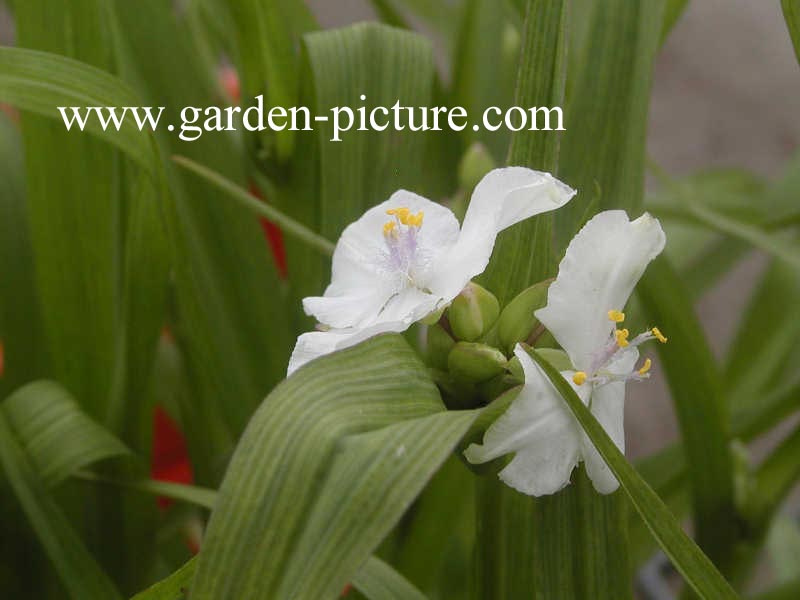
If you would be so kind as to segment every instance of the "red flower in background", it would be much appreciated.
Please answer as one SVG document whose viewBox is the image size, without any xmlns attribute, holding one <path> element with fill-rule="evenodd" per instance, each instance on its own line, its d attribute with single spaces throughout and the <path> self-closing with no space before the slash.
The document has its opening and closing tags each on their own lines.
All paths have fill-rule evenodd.
<svg viewBox="0 0 800 600">
<path fill-rule="evenodd" d="M 266 238 L 273 256 L 279 276 L 285 280 L 288 276 L 288 271 L 286 254 L 282 232 L 279 227 L 267 219 L 263 217 L 259 219 Z M 265 201 L 260 191 L 256 185 L 251 182 L 249 190 L 253 196 L 263 201 Z"/>
<path fill-rule="evenodd" d="M 177 424 L 162 407 L 156 405 L 153 415 L 153 443 L 151 469 L 151 476 L 153 480 L 185 484 L 193 484 L 193 469 L 189 459 L 185 439 Z M 157 501 L 160 507 L 165 509 L 173 503 L 170 498 L 158 497 Z"/>
</svg>

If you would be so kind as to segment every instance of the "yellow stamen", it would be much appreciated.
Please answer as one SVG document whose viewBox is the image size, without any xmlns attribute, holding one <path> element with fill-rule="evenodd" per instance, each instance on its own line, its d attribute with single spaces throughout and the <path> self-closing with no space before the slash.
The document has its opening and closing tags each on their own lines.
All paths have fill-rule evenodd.
<svg viewBox="0 0 800 600">
<path fill-rule="evenodd" d="M 386 210 L 386 215 L 395 216 L 400 223 L 407 226 L 420 227 L 422 224 L 424 216 L 424 211 L 420 211 L 415 215 L 406 207 L 395 208 Z"/>
<path fill-rule="evenodd" d="M 641 375 L 645 375 L 651 369 L 652 363 L 651 359 L 647 357 L 643 365 L 637 372 Z"/>
<path fill-rule="evenodd" d="M 387 221 L 383 226 L 383 233 L 386 237 L 387 236 L 392 234 L 396 226 L 396 222 L 394 221 Z"/>
<path fill-rule="evenodd" d="M 663 335 L 657 327 L 651 328 L 651 332 L 656 339 L 661 343 L 667 343 L 668 339 Z"/>
<path fill-rule="evenodd" d="M 616 323 L 622 323 L 625 319 L 625 313 L 617 310 L 611 309 L 613 310 L 609 310 L 607 314 L 609 319 L 610 320 Z"/>
<path fill-rule="evenodd" d="M 616 340 L 617 345 L 621 348 L 626 348 L 629 344 L 628 340 L 629 334 L 629 329 L 621 329 L 614 332 Z"/>
<path fill-rule="evenodd" d="M 577 385 L 579 386 L 584 384 L 587 378 L 587 374 L 586 373 L 582 371 L 577 371 L 573 376 L 573 382 Z"/>
</svg>

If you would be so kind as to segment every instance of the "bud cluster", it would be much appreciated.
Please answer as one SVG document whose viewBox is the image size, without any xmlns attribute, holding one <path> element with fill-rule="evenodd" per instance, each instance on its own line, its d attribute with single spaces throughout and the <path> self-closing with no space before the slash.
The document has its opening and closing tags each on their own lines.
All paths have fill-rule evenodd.
<svg viewBox="0 0 800 600">
<path fill-rule="evenodd" d="M 427 360 L 450 408 L 456 409 L 471 408 L 488 402 L 523 381 L 516 359 L 512 356 L 516 343 L 524 342 L 533 345 L 555 345 L 549 335 L 534 316 L 534 311 L 546 304 L 549 281 L 542 281 L 523 291 L 501 310 L 498 300 L 490 291 L 473 282 L 469 283 L 442 314 L 436 323 L 430 324 L 427 333 Z"/>
</svg>

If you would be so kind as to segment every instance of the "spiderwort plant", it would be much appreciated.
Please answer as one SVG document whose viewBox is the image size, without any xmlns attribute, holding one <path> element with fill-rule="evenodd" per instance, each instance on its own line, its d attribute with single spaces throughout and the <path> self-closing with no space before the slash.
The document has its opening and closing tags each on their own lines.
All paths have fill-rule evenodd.
<svg viewBox="0 0 800 600">
<path fill-rule="evenodd" d="M 483 272 L 488 263 L 499 232 L 525 219 L 563 206 L 575 195 L 575 191 L 549 174 L 520 167 L 509 167 L 490 171 L 476 186 L 461 228 L 453 213 L 445 207 L 408 191 L 398 190 L 386 201 L 371 209 L 344 230 L 334 250 L 331 282 L 322 297 L 304 298 L 304 311 L 318 320 L 320 330 L 299 336 L 288 367 L 289 374 L 316 357 L 350 346 L 380 333 L 405 331 L 410 325 L 444 308 L 460 293 L 473 277 Z"/>
<path fill-rule="evenodd" d="M 535 311 L 536 318 L 547 328 L 567 354 L 573 367 L 562 372 L 617 446 L 624 451 L 623 411 L 626 382 L 649 378 L 650 358 L 640 364 L 638 346 L 649 340 L 668 341 L 656 327 L 652 328 L 631 339 L 628 329 L 617 327 L 626 319 L 622 310 L 646 267 L 664 248 L 665 236 L 658 220 L 646 213 L 631 222 L 624 211 L 606 211 L 593 217 L 572 240 L 560 265 L 557 278 L 549 288 L 546 306 Z M 505 483 L 523 493 L 536 496 L 554 493 L 568 484 L 573 468 L 582 460 L 597 491 L 607 494 L 617 489 L 618 482 L 568 409 L 554 387 L 520 344 L 514 349 L 524 371 L 525 382 L 519 395 L 506 412 L 487 430 L 482 445 L 471 444 L 464 454 L 471 463 L 484 463 L 513 452 L 515 456 L 499 475 Z"/>
</svg>

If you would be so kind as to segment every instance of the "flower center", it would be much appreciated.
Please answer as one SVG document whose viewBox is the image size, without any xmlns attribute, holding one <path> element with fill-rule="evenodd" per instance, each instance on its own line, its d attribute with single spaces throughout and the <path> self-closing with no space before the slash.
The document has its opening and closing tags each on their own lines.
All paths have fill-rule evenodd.
<svg viewBox="0 0 800 600">
<path fill-rule="evenodd" d="M 388 259 L 391 269 L 400 273 L 408 284 L 414 285 L 414 269 L 417 250 L 417 235 L 423 224 L 424 212 L 420 211 L 415 214 L 405 207 L 386 210 L 387 215 L 394 217 L 383 225 L 383 233 L 388 252 Z"/>
<path fill-rule="evenodd" d="M 655 339 L 662 343 L 666 343 L 667 339 L 657 327 L 650 328 L 629 341 L 630 333 L 627 328 L 617 329 L 616 325 L 625 321 L 625 314 L 618 310 L 612 309 L 607 312 L 608 319 L 615 324 L 615 329 L 611 334 L 607 343 L 596 353 L 589 372 L 579 371 L 573 375 L 573 380 L 576 385 L 582 385 L 587 381 L 602 385 L 614 381 L 642 380 L 648 378 L 652 363 L 651 359 L 646 358 L 639 368 L 635 367 L 627 372 L 620 372 L 610 367 L 615 364 L 619 364 L 621 359 L 643 343 Z"/>
</svg>

